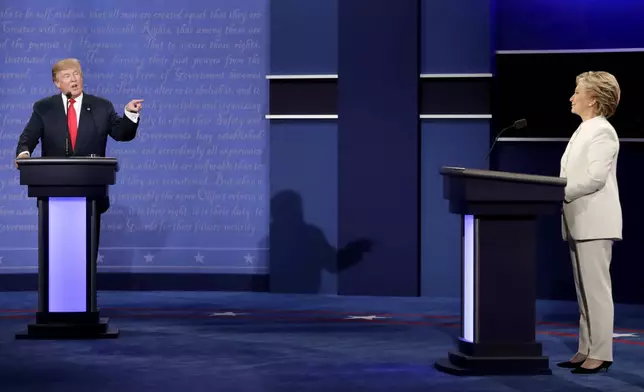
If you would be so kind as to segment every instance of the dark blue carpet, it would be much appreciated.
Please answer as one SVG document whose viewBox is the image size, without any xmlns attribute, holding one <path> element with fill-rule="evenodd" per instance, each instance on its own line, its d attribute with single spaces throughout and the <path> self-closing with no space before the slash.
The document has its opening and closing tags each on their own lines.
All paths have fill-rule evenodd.
<svg viewBox="0 0 644 392">
<path fill-rule="evenodd" d="M 37 301 L 35 293 L 0 293 L 0 392 L 45 390 L 70 392 L 129 391 L 230 392 L 259 391 L 299 392 L 308 391 L 533 391 L 538 392 L 571 391 L 644 391 L 644 307 L 616 306 L 616 333 L 623 335 L 615 338 L 615 364 L 608 373 L 588 376 L 573 375 L 554 366 L 554 362 L 565 360 L 576 350 L 576 308 L 574 303 L 539 302 L 538 336 L 553 364 L 553 376 L 461 378 L 440 373 L 433 368 L 433 362 L 454 348 L 454 340 L 458 335 L 458 301 L 419 298 L 346 297 L 236 293 L 200 293 L 168 292 L 122 293 L 106 292 L 99 295 L 102 314 L 111 317 L 111 324 L 122 331 L 117 340 L 87 341 L 18 341 L 13 337 L 31 321 Z"/>
</svg>

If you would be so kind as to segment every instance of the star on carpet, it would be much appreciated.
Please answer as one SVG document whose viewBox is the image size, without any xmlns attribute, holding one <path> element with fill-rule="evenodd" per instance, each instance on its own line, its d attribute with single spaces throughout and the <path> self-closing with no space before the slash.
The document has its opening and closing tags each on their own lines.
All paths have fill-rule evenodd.
<svg viewBox="0 0 644 392">
<path fill-rule="evenodd" d="M 613 333 L 613 338 L 631 337 L 637 337 L 639 336 L 635 333 Z"/>
<path fill-rule="evenodd" d="M 232 312 L 228 311 L 230 312 L 216 312 L 209 315 L 214 317 L 217 316 L 225 316 L 232 317 L 240 315 L 245 315 L 249 313 L 240 313 Z"/>
<path fill-rule="evenodd" d="M 372 321 L 376 319 L 386 319 L 391 317 L 378 316 L 376 315 L 370 315 L 368 316 L 347 316 L 346 320 L 347 319 L 359 319 L 368 320 Z"/>
</svg>

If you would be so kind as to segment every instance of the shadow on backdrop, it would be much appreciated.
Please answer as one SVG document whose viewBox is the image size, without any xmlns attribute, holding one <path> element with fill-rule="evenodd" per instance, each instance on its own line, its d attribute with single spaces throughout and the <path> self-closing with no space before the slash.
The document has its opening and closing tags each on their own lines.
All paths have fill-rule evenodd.
<svg viewBox="0 0 644 392">
<path fill-rule="evenodd" d="M 268 238 L 262 239 L 259 248 L 269 246 L 269 286 L 271 292 L 288 293 L 320 293 L 322 273 L 326 271 L 337 278 L 338 271 L 355 265 L 363 259 L 363 255 L 371 250 L 372 241 L 367 239 L 360 239 L 351 242 L 339 250 L 332 246 L 321 229 L 305 221 L 302 196 L 293 190 L 287 190 L 276 193 L 271 199 L 270 207 L 271 217 Z"/>
</svg>

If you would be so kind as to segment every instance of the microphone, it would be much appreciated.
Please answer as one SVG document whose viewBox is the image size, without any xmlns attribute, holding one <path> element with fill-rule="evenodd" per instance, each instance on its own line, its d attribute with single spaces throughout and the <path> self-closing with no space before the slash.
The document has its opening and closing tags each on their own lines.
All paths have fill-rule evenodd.
<svg viewBox="0 0 644 392">
<path fill-rule="evenodd" d="M 69 155 L 70 131 L 69 133 L 69 121 L 67 121 L 67 130 L 65 140 L 65 156 L 68 157 Z M 67 106 L 66 110 L 67 118 L 69 115 L 69 110 L 70 100 L 72 96 L 72 92 L 68 92 L 64 95 L 67 97 Z"/>
<path fill-rule="evenodd" d="M 502 129 L 495 138 L 495 139 L 486 157 L 486 161 L 489 157 L 495 145 L 502 134 L 506 131 L 510 129 L 521 129 L 527 127 L 527 120 L 525 119 L 521 119 L 516 121 L 511 125 Z"/>
</svg>

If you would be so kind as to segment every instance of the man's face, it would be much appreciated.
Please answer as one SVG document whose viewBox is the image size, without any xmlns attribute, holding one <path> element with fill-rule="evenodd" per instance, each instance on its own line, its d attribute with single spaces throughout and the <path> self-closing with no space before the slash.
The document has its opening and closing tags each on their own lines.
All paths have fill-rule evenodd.
<svg viewBox="0 0 644 392">
<path fill-rule="evenodd" d="M 83 79 L 82 72 L 80 68 L 72 68 L 68 69 L 64 69 L 57 73 L 55 83 L 56 87 L 60 89 L 63 94 L 70 92 L 72 93 L 72 97 L 76 98 L 82 93 L 83 89 Z"/>
</svg>

